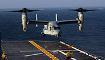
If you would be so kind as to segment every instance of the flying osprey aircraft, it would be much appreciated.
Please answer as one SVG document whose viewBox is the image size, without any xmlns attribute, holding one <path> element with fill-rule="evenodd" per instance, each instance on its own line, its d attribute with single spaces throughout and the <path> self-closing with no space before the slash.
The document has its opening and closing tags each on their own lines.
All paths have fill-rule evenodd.
<svg viewBox="0 0 105 60">
<path fill-rule="evenodd" d="M 78 17 L 76 19 L 72 20 L 68 20 L 58 21 L 57 17 L 58 18 L 56 13 L 56 21 L 46 21 L 38 20 L 38 19 L 37 15 L 38 16 L 36 13 L 36 19 L 34 20 L 29 20 L 28 22 L 27 17 L 27 12 L 40 11 L 38 10 L 30 10 L 26 8 L 21 9 L 23 10 L 11 11 L 8 12 L 21 12 L 22 14 L 22 22 L 23 30 L 25 33 L 27 29 L 27 25 L 30 24 L 36 24 L 36 27 L 39 26 L 37 24 L 44 24 L 44 27 L 42 32 L 41 33 L 41 34 L 46 35 L 50 35 L 58 37 L 60 36 L 60 25 L 65 24 L 78 24 L 79 28 L 79 31 L 82 31 L 83 24 L 84 16 L 84 12 L 91 11 L 95 11 L 93 10 L 89 10 L 81 8 L 76 9 L 72 9 L 73 11 L 77 11 L 78 13 Z"/>
</svg>

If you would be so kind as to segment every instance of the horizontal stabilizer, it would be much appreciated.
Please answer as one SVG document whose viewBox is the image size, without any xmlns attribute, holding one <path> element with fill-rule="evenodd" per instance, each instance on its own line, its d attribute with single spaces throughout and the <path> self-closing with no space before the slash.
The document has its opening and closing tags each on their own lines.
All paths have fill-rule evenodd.
<svg viewBox="0 0 105 60">
<path fill-rule="evenodd" d="M 66 20 L 62 21 L 58 21 L 58 24 L 73 24 L 78 23 L 78 20 Z"/>
<path fill-rule="evenodd" d="M 27 25 L 28 24 L 48 24 L 48 21 L 38 21 L 32 20 L 34 21 L 28 21 Z"/>
</svg>

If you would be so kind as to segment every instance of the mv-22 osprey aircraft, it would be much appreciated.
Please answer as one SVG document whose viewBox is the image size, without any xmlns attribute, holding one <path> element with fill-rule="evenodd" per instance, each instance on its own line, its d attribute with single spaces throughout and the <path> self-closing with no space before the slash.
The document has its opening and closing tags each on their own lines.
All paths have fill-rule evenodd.
<svg viewBox="0 0 105 60">
<path fill-rule="evenodd" d="M 36 27 L 39 26 L 37 24 L 44 24 L 44 27 L 42 33 L 44 35 L 50 35 L 58 37 L 60 36 L 60 25 L 65 24 L 73 24 L 77 23 L 79 27 L 79 31 L 82 31 L 83 24 L 84 16 L 84 12 L 91 11 L 95 11 L 93 10 L 89 10 L 81 8 L 76 9 L 72 9 L 73 11 L 77 11 L 78 13 L 78 17 L 76 19 L 72 20 L 68 20 L 58 21 L 57 17 L 57 13 L 56 16 L 56 21 L 46 21 L 38 20 L 37 13 L 36 16 L 36 20 L 29 20 L 28 22 L 27 17 L 27 12 L 39 11 L 41 10 L 30 10 L 26 8 L 21 9 L 23 10 L 11 11 L 9 12 L 21 12 L 22 14 L 22 21 L 23 31 L 26 32 L 27 28 L 27 24 L 36 24 Z"/>
</svg>

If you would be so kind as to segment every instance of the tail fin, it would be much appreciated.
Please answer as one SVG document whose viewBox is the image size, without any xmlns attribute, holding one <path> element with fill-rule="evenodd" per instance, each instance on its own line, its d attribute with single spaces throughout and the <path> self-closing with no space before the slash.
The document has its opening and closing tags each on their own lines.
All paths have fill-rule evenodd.
<svg viewBox="0 0 105 60">
<path fill-rule="evenodd" d="M 38 21 L 38 17 L 36 13 L 36 21 Z M 36 27 L 38 27 L 38 24 L 36 24 Z"/>
<path fill-rule="evenodd" d="M 56 13 L 56 21 L 58 21 L 58 15 Z"/>
</svg>

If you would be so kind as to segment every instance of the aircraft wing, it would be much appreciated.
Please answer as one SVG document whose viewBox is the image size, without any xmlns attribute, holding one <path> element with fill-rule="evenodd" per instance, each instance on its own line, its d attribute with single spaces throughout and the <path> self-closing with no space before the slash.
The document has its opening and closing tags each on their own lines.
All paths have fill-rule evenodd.
<svg viewBox="0 0 105 60">
<path fill-rule="evenodd" d="M 30 20 L 32 21 L 28 21 L 28 24 L 48 24 L 48 21 L 40 21 Z"/>
<path fill-rule="evenodd" d="M 62 21 L 58 21 L 58 24 L 73 24 L 78 23 L 78 20 L 66 20 Z"/>
</svg>

